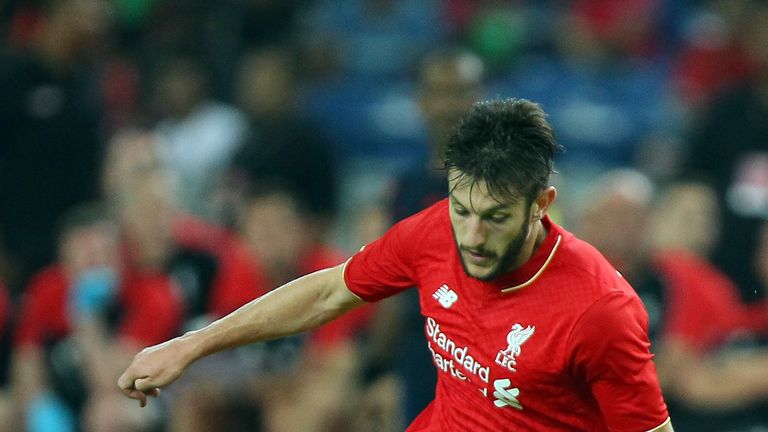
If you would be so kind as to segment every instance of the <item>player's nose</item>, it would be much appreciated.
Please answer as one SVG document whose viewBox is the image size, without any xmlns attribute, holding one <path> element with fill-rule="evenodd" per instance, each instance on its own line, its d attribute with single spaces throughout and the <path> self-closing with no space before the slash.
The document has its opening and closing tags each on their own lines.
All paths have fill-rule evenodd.
<svg viewBox="0 0 768 432">
<path fill-rule="evenodd" d="M 484 227 L 480 218 L 475 216 L 473 216 L 468 218 L 465 227 L 461 244 L 467 248 L 474 249 L 481 249 L 485 242 L 486 235 Z"/>
</svg>

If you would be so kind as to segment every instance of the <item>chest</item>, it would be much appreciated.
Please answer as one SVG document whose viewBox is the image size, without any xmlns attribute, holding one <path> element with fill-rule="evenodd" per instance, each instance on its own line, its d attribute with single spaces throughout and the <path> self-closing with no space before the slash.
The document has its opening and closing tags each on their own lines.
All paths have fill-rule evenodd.
<svg viewBox="0 0 768 432">
<path fill-rule="evenodd" d="M 482 397 L 486 403 L 497 408 L 510 407 L 521 411 L 531 399 L 546 400 L 548 395 L 561 394 L 565 388 L 578 386 L 570 374 L 568 336 L 578 316 L 563 291 L 551 278 L 543 277 L 521 290 L 505 293 L 482 282 L 466 277 L 457 259 L 453 266 L 422 272 L 419 288 L 419 294 L 427 344 L 441 379 L 448 386 Z"/>
</svg>

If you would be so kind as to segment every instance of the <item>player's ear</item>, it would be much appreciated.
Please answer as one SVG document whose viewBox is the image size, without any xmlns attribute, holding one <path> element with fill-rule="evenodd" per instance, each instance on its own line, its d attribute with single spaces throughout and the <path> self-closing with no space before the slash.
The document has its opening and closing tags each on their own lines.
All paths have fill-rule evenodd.
<svg viewBox="0 0 768 432">
<path fill-rule="evenodd" d="M 532 207 L 532 217 L 531 215 L 532 222 L 542 219 L 546 214 L 550 206 L 555 200 L 557 196 L 557 191 L 553 186 L 549 186 L 541 191 L 534 201 Z"/>
</svg>

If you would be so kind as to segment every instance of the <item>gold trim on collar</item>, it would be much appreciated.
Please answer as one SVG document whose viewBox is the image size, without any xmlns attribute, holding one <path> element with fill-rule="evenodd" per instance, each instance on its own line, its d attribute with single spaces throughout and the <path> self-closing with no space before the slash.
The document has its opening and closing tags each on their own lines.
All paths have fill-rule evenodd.
<svg viewBox="0 0 768 432">
<path fill-rule="evenodd" d="M 553 258 L 562 240 L 562 235 L 558 234 L 558 237 L 549 255 L 539 270 L 527 281 L 522 283 L 515 286 L 509 287 L 501 290 L 502 293 L 506 293 L 520 289 L 525 287 L 533 283 L 543 272 Z"/>
</svg>

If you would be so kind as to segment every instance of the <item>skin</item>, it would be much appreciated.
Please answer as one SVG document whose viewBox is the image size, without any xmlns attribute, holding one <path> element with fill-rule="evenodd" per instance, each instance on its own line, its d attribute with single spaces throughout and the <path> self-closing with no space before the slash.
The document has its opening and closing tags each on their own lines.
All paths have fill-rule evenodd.
<svg viewBox="0 0 768 432">
<path fill-rule="evenodd" d="M 142 173 L 140 177 L 127 181 L 123 188 L 124 202 L 119 206 L 118 215 L 123 232 L 124 240 L 131 250 L 132 258 L 138 267 L 144 269 L 162 269 L 173 252 L 174 242 L 172 235 L 175 212 L 173 203 L 171 186 L 165 172 L 156 169 L 150 172 Z"/>
<path fill-rule="evenodd" d="M 484 181 L 457 180 L 455 171 L 449 174 L 449 199 L 450 217 L 455 239 L 464 269 L 469 276 L 482 280 L 492 280 L 504 273 L 514 270 L 527 261 L 546 236 L 547 232 L 541 221 L 549 207 L 556 198 L 556 191 L 554 187 L 545 188 L 528 207 L 525 198 L 514 201 L 497 199 L 489 191 Z"/>
</svg>

